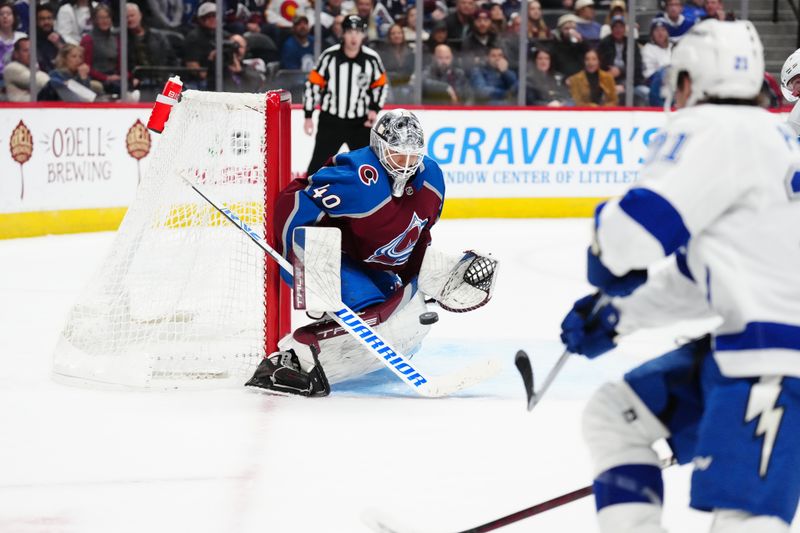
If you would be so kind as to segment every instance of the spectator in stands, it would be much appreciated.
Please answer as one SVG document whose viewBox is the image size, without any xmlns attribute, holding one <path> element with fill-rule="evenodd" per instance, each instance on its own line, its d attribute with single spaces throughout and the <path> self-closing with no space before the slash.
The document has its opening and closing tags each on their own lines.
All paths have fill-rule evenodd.
<svg viewBox="0 0 800 533">
<path fill-rule="evenodd" d="M 169 42 L 163 34 L 155 32 L 142 25 L 142 15 L 139 6 L 129 1 L 126 5 L 126 21 L 128 29 L 128 68 L 133 74 L 132 84 L 138 87 L 142 91 L 144 100 L 149 101 L 162 89 L 168 73 L 156 73 L 152 69 L 148 73 L 148 67 L 173 66 L 177 65 L 177 59 Z"/>
<path fill-rule="evenodd" d="M 682 13 L 684 9 L 682 0 L 666 0 L 665 9 L 664 14 L 657 17 L 664 19 L 667 26 L 667 30 L 672 43 L 676 43 L 694 24 L 696 20 L 691 20 L 686 17 Z"/>
<path fill-rule="evenodd" d="M 477 101 L 489 105 L 507 105 L 513 103 L 518 87 L 518 81 L 516 73 L 510 67 L 502 48 L 495 46 L 488 49 L 485 63 L 471 71 L 471 84 Z"/>
<path fill-rule="evenodd" d="M 664 81 L 664 76 L 666 71 L 666 67 L 663 67 L 655 72 L 650 78 L 648 83 L 649 87 L 648 105 L 652 107 L 663 107 L 665 103 L 665 99 L 662 94 L 662 90 Z"/>
<path fill-rule="evenodd" d="M 569 77 L 583 69 L 585 53 L 588 47 L 576 29 L 576 23 L 578 19 L 574 14 L 569 13 L 561 16 L 558 20 L 554 39 L 551 45 L 552 57 L 555 69 L 566 77 Z"/>
<path fill-rule="evenodd" d="M 342 11 L 342 0 L 326 0 L 322 8 L 322 13 L 329 15 L 332 19 L 340 15 L 345 15 Z"/>
<path fill-rule="evenodd" d="M 407 103 L 411 101 L 411 91 L 410 80 L 414 70 L 414 53 L 405 39 L 402 27 L 398 24 L 393 24 L 389 29 L 387 41 L 376 48 L 381 58 L 389 81 L 391 102 L 396 103 Z"/>
<path fill-rule="evenodd" d="M 550 29 L 542 18 L 542 8 L 541 3 L 537 0 L 532 0 L 528 5 L 528 38 L 532 45 L 534 45 L 540 41 L 551 40 L 553 37 Z"/>
<path fill-rule="evenodd" d="M 601 25 L 595 21 L 595 4 L 593 0 L 577 0 L 575 3 L 575 14 L 580 20 L 576 22 L 576 30 L 581 34 L 583 41 L 591 44 L 595 44 L 599 42 L 600 38 Z"/>
<path fill-rule="evenodd" d="M 600 60 L 596 50 L 590 49 L 585 52 L 583 70 L 569 77 L 566 82 L 575 105 L 580 106 L 616 106 L 618 102 L 614 77 L 610 74 L 600 69 Z"/>
<path fill-rule="evenodd" d="M 703 0 L 687 0 L 682 10 L 682 13 L 687 20 L 693 25 L 707 17 L 707 13 L 703 5 Z"/>
<path fill-rule="evenodd" d="M 50 80 L 40 92 L 38 96 L 39 100 L 48 101 L 86 102 L 94 100 L 98 93 L 102 93 L 102 86 L 98 83 L 92 84 L 89 75 L 90 67 L 84 62 L 82 46 L 71 44 L 65 44 L 59 51 L 55 61 L 55 69 L 49 73 Z"/>
<path fill-rule="evenodd" d="M 211 53 L 215 48 L 215 31 L 217 23 L 216 5 L 212 2 L 205 2 L 198 7 L 197 16 L 197 26 L 186 35 L 184 46 L 184 55 L 183 60 L 186 67 L 198 69 L 202 69 L 201 79 L 205 79 L 205 72 L 209 67 L 211 63 Z M 224 39 L 228 38 L 227 32 L 225 32 Z"/>
<path fill-rule="evenodd" d="M 423 56 L 423 60 L 427 64 L 434 53 L 436 48 L 440 44 L 448 44 L 448 27 L 445 20 L 440 20 L 434 23 L 431 29 L 430 36 L 426 44 L 426 52 Z M 452 46 L 450 50 L 454 50 Z"/>
<path fill-rule="evenodd" d="M 650 32 L 650 41 L 644 45 L 641 51 L 643 70 L 643 76 L 647 84 L 655 72 L 669 64 L 672 51 L 672 44 L 669 39 L 666 21 L 661 18 L 655 18 L 651 21 Z"/>
<path fill-rule="evenodd" d="M 609 7 L 609 10 L 606 16 L 604 23 L 601 28 L 600 37 L 601 39 L 611 34 L 611 20 L 615 17 L 622 17 L 627 21 L 627 9 L 625 0 L 612 0 Z M 634 29 L 634 38 L 639 39 L 638 23 Z"/>
<path fill-rule="evenodd" d="M 492 3 L 489 8 L 489 15 L 491 23 L 491 30 L 497 35 L 501 35 L 505 32 L 507 25 L 507 19 L 501 5 L 497 3 Z"/>
<path fill-rule="evenodd" d="M 0 4 L 0 80 L 2 80 L 4 66 L 10 62 L 16 40 L 26 36 L 24 33 L 15 31 L 16 23 L 15 15 L 12 4 L 4 2 Z"/>
<path fill-rule="evenodd" d="M 3 76 L 8 100 L 12 102 L 26 102 L 30 101 L 30 72 L 29 68 L 30 58 L 30 41 L 28 37 L 19 37 L 14 45 L 11 61 L 5 67 Z M 35 83 L 34 94 L 38 93 L 49 81 L 49 76 L 40 70 L 35 73 Z"/>
<path fill-rule="evenodd" d="M 37 32 L 36 36 L 37 48 L 37 58 L 39 66 L 42 71 L 48 72 L 54 68 L 54 62 L 59 50 L 65 43 L 59 34 L 54 31 L 54 24 L 55 18 L 53 8 L 48 4 L 39 4 L 36 9 L 36 14 Z"/>
<path fill-rule="evenodd" d="M 487 58 L 487 54 L 490 48 L 499 46 L 497 34 L 493 30 L 491 21 L 489 11 L 480 8 L 475 14 L 472 24 L 471 30 L 463 41 L 461 49 L 465 68 L 470 69 L 476 66 Z"/>
<path fill-rule="evenodd" d="M 472 26 L 472 21 L 475 15 L 477 8 L 475 0 L 456 0 L 456 10 L 445 18 L 447 26 L 447 38 L 453 40 L 460 41 L 464 39 Z"/>
<path fill-rule="evenodd" d="M 255 68 L 246 62 L 245 57 L 247 50 L 247 41 L 241 35 L 233 34 L 223 45 L 223 85 L 222 90 L 226 92 L 236 92 L 249 93 L 262 92 L 265 87 L 265 77 Z M 216 49 L 211 54 L 212 61 L 208 78 L 208 90 L 216 90 L 216 77 L 213 72 Z M 297 17 L 305 17 L 304 14 Z"/>
<path fill-rule="evenodd" d="M 182 25 L 183 21 L 184 7 L 184 0 L 146 0 L 146 4 L 149 9 L 148 25 L 155 28 L 178 31 Z"/>
<path fill-rule="evenodd" d="M 13 7 L 16 18 L 17 24 L 15 28 L 16 30 L 29 35 L 29 15 L 30 5 L 29 0 L 15 0 L 13 3 Z"/>
<path fill-rule="evenodd" d="M 338 15 L 334 17 L 328 32 L 324 36 L 322 44 L 322 50 L 323 50 L 340 43 L 343 33 L 343 29 L 342 24 L 344 19 L 344 15 Z"/>
<path fill-rule="evenodd" d="M 533 59 L 533 68 L 529 69 L 526 86 L 526 105 L 560 107 L 571 103 L 568 92 L 561 82 L 562 76 L 554 71 L 552 67 L 552 59 L 549 51 L 544 48 L 538 48 L 534 54 Z"/>
<path fill-rule="evenodd" d="M 406 13 L 405 23 L 403 27 L 404 36 L 410 47 L 413 49 L 416 43 L 416 19 L 417 11 L 416 6 L 411 6 Z M 428 40 L 430 36 L 428 32 L 423 29 L 421 39 L 423 43 Z"/>
<path fill-rule="evenodd" d="M 703 18 L 712 18 L 724 21 L 732 21 L 736 20 L 735 16 L 733 12 L 726 12 L 723 6 L 722 0 L 704 0 L 704 9 L 707 15 Z"/>
<path fill-rule="evenodd" d="M 310 72 L 314 65 L 314 38 L 310 33 L 309 20 L 305 15 L 301 14 L 296 16 L 294 20 L 291 34 L 282 44 L 280 65 L 282 69 L 293 70 L 301 70 L 304 72 Z"/>
<path fill-rule="evenodd" d="M 112 16 L 110 7 L 104 4 L 99 4 L 94 8 L 92 29 L 89 33 L 83 36 L 80 43 L 84 51 L 84 59 L 90 67 L 90 78 L 103 84 L 104 91 L 108 94 L 120 94 L 119 49 L 118 37 L 112 33 Z"/>
<path fill-rule="evenodd" d="M 55 29 L 68 44 L 78 44 L 83 35 L 90 30 L 92 25 L 91 18 L 91 7 L 90 0 L 68 0 L 64 3 L 62 3 L 57 12 L 55 24 Z"/>
<path fill-rule="evenodd" d="M 464 71 L 455 65 L 451 48 L 446 44 L 440 44 L 435 47 L 433 60 L 423 73 L 423 98 L 426 104 L 448 104 L 465 103 L 469 101 L 470 91 L 469 82 Z"/>
<path fill-rule="evenodd" d="M 506 19 L 510 22 L 513 14 L 519 15 L 523 3 L 519 0 L 505 0 L 505 2 L 498 2 L 502 7 Z M 530 1 L 528 5 L 530 6 Z"/>
<path fill-rule="evenodd" d="M 394 22 L 386 7 L 381 3 L 371 0 L 355 0 L 355 14 L 359 16 L 367 22 L 367 29 L 366 38 L 367 42 L 373 42 L 385 38 L 389 28 Z"/>
<path fill-rule="evenodd" d="M 517 72 L 519 68 L 519 37 L 521 24 L 519 14 L 516 12 L 506 26 L 505 30 L 498 34 L 497 45 L 501 47 L 509 60 L 511 68 Z M 537 42 L 529 42 L 529 48 L 536 48 Z"/>
<path fill-rule="evenodd" d="M 615 80 L 617 96 L 621 100 L 625 90 L 627 72 L 626 68 L 628 40 L 626 34 L 626 20 L 622 17 L 615 17 L 611 22 L 611 34 L 600 41 L 597 49 L 601 68 L 611 74 Z M 633 83 L 637 96 L 646 99 L 648 90 L 644 83 L 641 54 L 637 45 L 634 45 Z"/>
</svg>

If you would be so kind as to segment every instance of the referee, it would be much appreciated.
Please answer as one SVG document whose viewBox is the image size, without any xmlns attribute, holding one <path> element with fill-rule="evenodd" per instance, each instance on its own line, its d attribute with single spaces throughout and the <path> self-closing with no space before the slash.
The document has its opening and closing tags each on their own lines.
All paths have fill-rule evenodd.
<svg viewBox="0 0 800 533">
<path fill-rule="evenodd" d="M 354 14 L 344 18 L 342 42 L 330 47 L 321 54 L 314 70 L 310 72 L 305 85 L 304 102 L 305 119 L 304 128 L 307 135 L 313 135 L 312 114 L 316 103 L 321 102 L 315 146 L 307 172 L 308 177 L 315 172 L 346 143 L 351 151 L 369 145 L 370 129 L 385 101 L 387 78 L 384 67 L 377 53 L 370 48 L 362 45 L 365 37 L 366 21 Z"/>
</svg>

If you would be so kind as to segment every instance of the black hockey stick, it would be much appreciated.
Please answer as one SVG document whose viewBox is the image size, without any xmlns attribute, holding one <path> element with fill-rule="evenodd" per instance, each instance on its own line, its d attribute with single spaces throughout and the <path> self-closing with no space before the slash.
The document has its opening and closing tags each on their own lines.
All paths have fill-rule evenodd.
<svg viewBox="0 0 800 533">
<path fill-rule="evenodd" d="M 531 411 L 542 398 L 553 382 L 572 353 L 565 349 L 549 373 L 538 391 L 534 390 L 534 377 L 530 360 L 527 354 L 524 350 L 519 350 L 515 357 L 515 365 L 521 375 L 526 392 L 527 398 L 527 410 Z M 602 306 L 609 302 L 609 297 L 605 295 L 600 295 L 588 315 L 587 322 L 590 322 L 595 319 L 597 313 Z"/>
<path fill-rule="evenodd" d="M 583 498 L 593 493 L 593 487 L 589 485 L 524 509 L 475 527 L 457 532 L 461 533 L 483 533 L 491 531 L 521 520 L 550 510 Z M 379 516 L 377 512 L 373 511 L 364 515 L 363 520 L 373 531 L 380 533 L 415 533 L 416 530 L 403 527 L 397 524 L 393 524 L 387 517 Z"/>
<path fill-rule="evenodd" d="M 524 350 L 519 350 L 515 357 L 515 365 L 521 376 L 525 388 L 527 399 L 527 410 L 530 412 L 541 399 L 556 377 L 571 354 L 569 351 L 565 350 L 559 358 L 554 366 L 546 377 L 542 385 L 537 392 L 534 388 L 534 377 L 530 360 L 527 354 Z"/>
</svg>

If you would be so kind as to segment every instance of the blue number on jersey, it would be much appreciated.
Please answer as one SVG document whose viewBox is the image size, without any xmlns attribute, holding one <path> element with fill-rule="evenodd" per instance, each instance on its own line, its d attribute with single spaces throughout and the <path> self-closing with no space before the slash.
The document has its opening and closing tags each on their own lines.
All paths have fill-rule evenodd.
<svg viewBox="0 0 800 533">
<path fill-rule="evenodd" d="M 789 199 L 795 201 L 800 200 L 800 170 L 795 169 L 791 169 L 788 174 L 786 178 L 786 186 Z"/>
<path fill-rule="evenodd" d="M 649 145 L 650 151 L 643 165 L 647 165 L 659 158 L 664 147 L 669 144 L 670 148 L 668 149 L 667 153 L 660 157 L 660 160 L 671 163 L 675 163 L 678 159 L 683 148 L 685 146 L 688 135 L 684 133 L 679 133 L 674 136 L 667 137 L 665 133 L 659 133 Z"/>
</svg>

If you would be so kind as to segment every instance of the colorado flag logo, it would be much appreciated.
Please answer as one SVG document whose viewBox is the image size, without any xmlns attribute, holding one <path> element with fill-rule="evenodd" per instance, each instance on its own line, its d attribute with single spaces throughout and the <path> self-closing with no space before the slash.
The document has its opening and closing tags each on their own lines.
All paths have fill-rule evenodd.
<svg viewBox="0 0 800 533">
<path fill-rule="evenodd" d="M 391 241 L 377 249 L 366 261 L 373 262 L 391 266 L 401 265 L 407 262 L 423 230 L 427 224 L 428 219 L 421 219 L 415 212 L 411 221 L 405 230 Z"/>
</svg>

